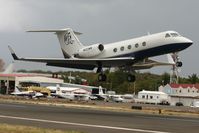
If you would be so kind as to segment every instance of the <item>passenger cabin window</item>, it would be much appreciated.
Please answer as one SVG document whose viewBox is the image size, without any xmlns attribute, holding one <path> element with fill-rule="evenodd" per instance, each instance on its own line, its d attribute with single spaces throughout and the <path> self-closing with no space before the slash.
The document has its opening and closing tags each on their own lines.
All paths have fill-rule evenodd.
<svg viewBox="0 0 199 133">
<path fill-rule="evenodd" d="M 131 45 L 128 45 L 128 49 L 131 49 Z"/>
<path fill-rule="evenodd" d="M 123 45 L 120 49 L 122 52 L 124 50 L 124 46 Z"/>
<path fill-rule="evenodd" d="M 171 36 L 167 33 L 165 36 L 165 38 L 167 38 Z"/>
<path fill-rule="evenodd" d="M 142 45 L 145 46 L 146 46 L 146 42 L 143 42 Z"/>
<path fill-rule="evenodd" d="M 117 48 L 115 48 L 114 47 L 113 52 L 117 52 Z"/>
<path fill-rule="evenodd" d="M 139 46 L 138 42 L 137 44 L 136 42 L 135 47 L 138 48 Z"/>
</svg>

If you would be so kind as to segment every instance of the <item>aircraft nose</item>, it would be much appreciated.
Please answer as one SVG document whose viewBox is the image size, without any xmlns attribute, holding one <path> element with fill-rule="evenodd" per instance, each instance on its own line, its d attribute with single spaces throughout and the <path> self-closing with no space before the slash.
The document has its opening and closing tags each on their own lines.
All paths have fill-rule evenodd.
<svg viewBox="0 0 199 133">
<path fill-rule="evenodd" d="M 185 43 L 189 46 L 191 46 L 193 43 L 193 41 L 187 38 L 185 38 Z"/>
</svg>

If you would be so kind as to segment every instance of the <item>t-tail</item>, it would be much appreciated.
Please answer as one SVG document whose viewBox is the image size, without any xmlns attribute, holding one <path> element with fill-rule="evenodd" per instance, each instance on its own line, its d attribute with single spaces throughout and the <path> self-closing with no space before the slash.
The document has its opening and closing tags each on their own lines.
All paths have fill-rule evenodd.
<svg viewBox="0 0 199 133">
<path fill-rule="evenodd" d="M 105 93 L 104 94 L 103 89 L 100 85 L 99 88 L 99 95 L 104 95 Z"/>
<path fill-rule="evenodd" d="M 74 56 L 77 52 L 79 49 L 83 48 L 83 46 L 81 42 L 79 40 L 76 35 L 81 35 L 82 33 L 74 31 L 70 28 L 65 28 L 67 29 L 55 29 L 39 30 L 31 30 L 26 32 L 55 32 L 57 35 L 58 39 L 60 43 L 61 49 L 65 58 L 70 58 Z"/>
</svg>

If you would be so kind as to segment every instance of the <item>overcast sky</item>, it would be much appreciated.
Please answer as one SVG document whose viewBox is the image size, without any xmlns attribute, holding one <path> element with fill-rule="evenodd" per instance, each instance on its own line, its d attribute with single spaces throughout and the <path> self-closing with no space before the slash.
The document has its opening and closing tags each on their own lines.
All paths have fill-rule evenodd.
<svg viewBox="0 0 199 133">
<path fill-rule="evenodd" d="M 194 45 L 180 53 L 181 60 L 183 61 L 183 66 L 181 74 L 182 76 L 186 76 L 195 73 L 199 74 L 199 62 L 198 58 L 199 56 L 198 52 L 199 48 L 198 42 L 199 42 L 199 0 L 38 0 L 40 1 L 32 0 L 0 0 L 0 42 L 1 46 L 0 51 L 0 57 L 5 61 L 7 66 L 13 60 L 6 46 L 11 45 L 19 56 L 28 57 L 63 57 L 58 41 L 55 35 L 51 33 L 27 33 L 24 31 L 31 29 L 56 29 L 69 27 L 75 30 L 83 33 L 83 35 L 79 36 L 81 42 L 87 45 L 100 42 L 103 43 L 113 42 L 140 36 L 148 34 L 146 32 L 154 33 L 169 30 L 174 30 L 194 41 Z M 60 70 L 60 68 L 47 67 L 44 65 L 37 63 L 30 63 L 16 62 L 16 69 L 47 69 Z M 167 67 L 150 69 L 147 71 L 158 73 L 169 72 L 169 68 Z"/>
</svg>

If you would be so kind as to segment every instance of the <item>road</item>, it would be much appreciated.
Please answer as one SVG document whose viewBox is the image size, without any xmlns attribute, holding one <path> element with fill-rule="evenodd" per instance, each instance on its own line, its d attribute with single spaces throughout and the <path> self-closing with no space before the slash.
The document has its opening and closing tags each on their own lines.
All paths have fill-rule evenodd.
<svg viewBox="0 0 199 133">
<path fill-rule="evenodd" d="M 73 130 L 78 131 L 82 131 L 86 133 L 106 133 L 104 132 L 111 133 L 185 133 L 189 132 L 194 133 L 199 133 L 199 118 L 189 118 L 169 116 L 154 115 L 133 113 L 121 112 L 101 111 L 97 110 L 85 109 L 81 109 L 66 107 L 61 107 L 40 105 L 9 103 L 0 102 L 0 123 L 5 123 L 23 125 L 27 125 L 47 128 Z"/>
</svg>

